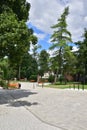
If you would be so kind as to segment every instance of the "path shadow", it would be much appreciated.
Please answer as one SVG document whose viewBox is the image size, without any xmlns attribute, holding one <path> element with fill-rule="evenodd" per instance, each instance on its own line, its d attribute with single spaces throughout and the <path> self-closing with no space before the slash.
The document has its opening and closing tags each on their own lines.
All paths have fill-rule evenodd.
<svg viewBox="0 0 87 130">
<path fill-rule="evenodd" d="M 0 105 L 6 104 L 8 106 L 12 106 L 16 107 L 25 106 L 38 105 L 38 103 L 36 102 L 31 103 L 31 102 L 26 101 L 26 99 L 23 99 L 23 102 L 21 99 L 26 97 L 26 98 L 35 94 L 37 94 L 37 92 L 32 92 L 28 90 L 23 90 L 19 89 L 21 90 L 0 90 Z"/>
<path fill-rule="evenodd" d="M 20 107 L 23 106 L 29 106 L 29 107 L 33 105 L 38 105 L 38 103 L 36 102 L 30 103 L 32 102 L 24 101 L 13 101 L 15 102 L 10 102 L 10 104 L 6 106 Z"/>
</svg>

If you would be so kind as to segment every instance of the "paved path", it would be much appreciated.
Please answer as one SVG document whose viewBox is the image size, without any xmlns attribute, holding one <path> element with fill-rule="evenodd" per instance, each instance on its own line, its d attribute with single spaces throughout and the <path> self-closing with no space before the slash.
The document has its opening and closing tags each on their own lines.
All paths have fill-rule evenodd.
<svg viewBox="0 0 87 130">
<path fill-rule="evenodd" d="M 22 88 L 19 90 L 0 90 L 0 130 L 87 130 L 87 91 L 83 91 L 79 90 L 80 91 L 74 90 L 63 90 L 57 89 L 45 88 L 37 87 L 37 85 L 35 84 L 26 83 L 22 83 Z"/>
</svg>

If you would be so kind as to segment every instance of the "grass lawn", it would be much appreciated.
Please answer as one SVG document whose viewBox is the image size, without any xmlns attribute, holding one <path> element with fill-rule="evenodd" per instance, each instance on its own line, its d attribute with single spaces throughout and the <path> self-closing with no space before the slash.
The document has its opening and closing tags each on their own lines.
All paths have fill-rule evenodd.
<svg viewBox="0 0 87 130">
<path fill-rule="evenodd" d="M 87 85 L 77 84 L 78 83 L 74 84 L 76 83 L 72 84 L 71 83 L 69 84 L 64 85 L 66 84 L 55 84 L 57 85 L 53 84 L 47 85 L 44 87 L 55 88 L 61 89 L 72 88 L 83 89 L 87 89 Z"/>
</svg>

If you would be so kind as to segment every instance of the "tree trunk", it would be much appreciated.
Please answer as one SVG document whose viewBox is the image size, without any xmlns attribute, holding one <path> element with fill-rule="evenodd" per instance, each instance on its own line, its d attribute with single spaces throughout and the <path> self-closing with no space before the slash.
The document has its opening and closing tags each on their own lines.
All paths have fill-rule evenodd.
<svg viewBox="0 0 87 130">
<path fill-rule="evenodd" d="M 54 83 L 54 85 L 57 81 L 57 74 L 55 74 Z"/>
</svg>

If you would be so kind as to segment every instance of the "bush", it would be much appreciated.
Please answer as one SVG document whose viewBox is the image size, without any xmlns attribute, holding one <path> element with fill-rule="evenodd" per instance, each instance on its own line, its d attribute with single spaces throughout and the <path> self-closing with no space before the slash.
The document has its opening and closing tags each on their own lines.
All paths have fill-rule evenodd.
<svg viewBox="0 0 87 130">
<path fill-rule="evenodd" d="M 55 76 L 54 75 L 50 75 L 48 79 L 49 82 L 53 83 L 55 78 Z"/>
<path fill-rule="evenodd" d="M 0 86 L 4 88 L 5 89 L 9 88 L 8 87 L 6 81 L 2 80 L 0 80 Z"/>
<path fill-rule="evenodd" d="M 40 77 L 39 82 L 44 82 L 42 83 L 48 82 L 48 79 L 41 78 Z"/>
<path fill-rule="evenodd" d="M 37 80 L 37 75 L 31 75 L 29 79 L 30 80 L 38 81 Z"/>
<path fill-rule="evenodd" d="M 61 83 L 65 80 L 64 77 L 65 76 L 60 76 L 58 79 L 60 82 Z"/>
</svg>

